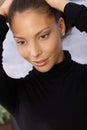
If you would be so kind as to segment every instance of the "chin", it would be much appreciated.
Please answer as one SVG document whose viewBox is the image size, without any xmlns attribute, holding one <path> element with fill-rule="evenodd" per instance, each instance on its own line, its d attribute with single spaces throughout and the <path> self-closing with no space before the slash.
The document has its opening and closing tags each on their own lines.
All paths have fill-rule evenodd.
<svg viewBox="0 0 87 130">
<path fill-rule="evenodd" d="M 53 68 L 53 66 L 51 67 L 35 67 L 36 69 L 37 70 L 42 73 L 45 73 L 49 71 Z"/>
</svg>

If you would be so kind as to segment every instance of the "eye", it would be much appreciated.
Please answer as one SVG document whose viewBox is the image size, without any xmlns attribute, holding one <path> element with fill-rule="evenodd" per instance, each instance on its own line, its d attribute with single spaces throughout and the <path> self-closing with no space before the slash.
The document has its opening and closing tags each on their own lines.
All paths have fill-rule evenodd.
<svg viewBox="0 0 87 130">
<path fill-rule="evenodd" d="M 15 42 L 19 45 L 25 45 L 26 43 L 26 41 L 17 41 Z"/>
<path fill-rule="evenodd" d="M 40 38 L 42 40 L 44 40 L 48 38 L 49 34 L 43 34 L 45 35 L 41 35 Z"/>
</svg>

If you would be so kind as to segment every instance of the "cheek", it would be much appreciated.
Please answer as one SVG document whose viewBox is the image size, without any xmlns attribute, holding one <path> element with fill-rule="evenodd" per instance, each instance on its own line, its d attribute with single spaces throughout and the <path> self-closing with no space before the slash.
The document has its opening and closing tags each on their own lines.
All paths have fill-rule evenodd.
<svg viewBox="0 0 87 130">
<path fill-rule="evenodd" d="M 61 38 L 58 36 L 54 36 L 56 37 L 53 37 L 50 41 L 48 46 L 47 47 L 48 52 L 53 53 L 51 54 L 55 53 L 54 54 L 60 50 L 61 50 L 62 46 L 61 42 Z"/>
</svg>

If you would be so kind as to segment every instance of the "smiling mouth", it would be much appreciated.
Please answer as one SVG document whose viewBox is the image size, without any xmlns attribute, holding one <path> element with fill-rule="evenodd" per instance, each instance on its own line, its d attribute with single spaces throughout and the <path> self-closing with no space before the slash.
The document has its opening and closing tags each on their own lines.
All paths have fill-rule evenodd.
<svg viewBox="0 0 87 130">
<path fill-rule="evenodd" d="M 44 59 L 46 60 L 37 61 L 33 61 L 33 65 L 39 67 L 45 66 L 48 60 L 49 59 Z"/>
</svg>

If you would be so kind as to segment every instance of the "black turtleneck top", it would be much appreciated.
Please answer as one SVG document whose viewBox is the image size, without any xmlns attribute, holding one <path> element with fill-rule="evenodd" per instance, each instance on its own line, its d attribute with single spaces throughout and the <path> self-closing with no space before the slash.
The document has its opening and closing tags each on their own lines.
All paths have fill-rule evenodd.
<svg viewBox="0 0 87 130">
<path fill-rule="evenodd" d="M 0 15 L 0 104 L 2 104 L 15 118 L 17 122 L 20 129 L 21 130 L 61 130 L 70 129 L 68 130 L 75 129 L 86 129 L 87 127 L 87 104 L 86 106 L 87 100 L 87 65 L 83 65 L 79 64 L 72 60 L 71 56 L 68 51 L 64 51 L 65 59 L 64 61 L 54 66 L 49 72 L 44 73 L 38 72 L 34 67 L 33 69 L 28 75 L 23 78 L 16 79 L 9 77 L 6 73 L 3 68 L 2 61 L 3 42 L 5 38 L 6 34 L 8 30 L 8 25 L 7 27 L 5 19 L 4 17 Z M 79 20 L 83 16 L 81 10 L 86 14 L 87 14 L 87 8 L 85 7 L 69 3 L 65 8 L 65 14 L 66 18 L 70 21 L 72 25 L 75 25 L 75 18 L 76 20 L 76 26 L 77 24 L 77 16 Z M 81 31 L 84 28 L 82 24 L 83 21 L 80 20 L 78 26 L 80 27 L 78 27 Z M 71 17 L 69 16 L 71 16 L 70 12 L 73 12 Z M 86 27 L 85 31 L 86 31 L 87 23 L 86 21 Z M 84 22 L 87 19 L 85 18 Z M 80 17 L 78 17 L 78 13 Z M 76 11 L 73 10 L 76 9 Z"/>
</svg>

